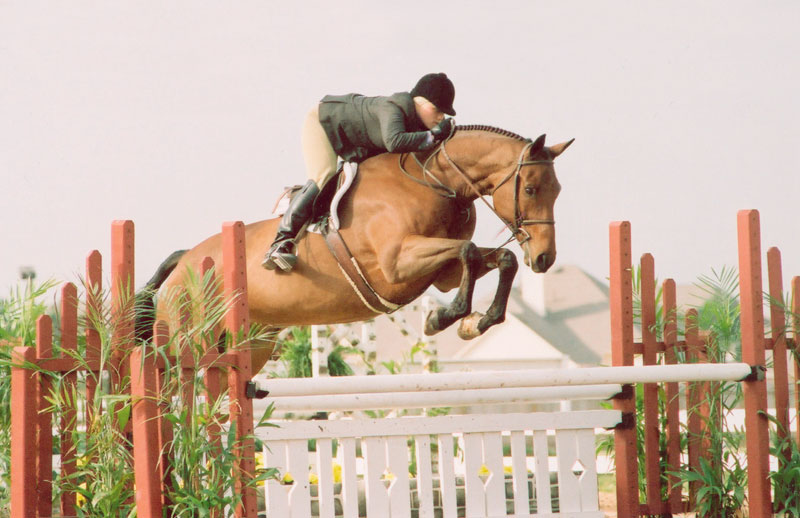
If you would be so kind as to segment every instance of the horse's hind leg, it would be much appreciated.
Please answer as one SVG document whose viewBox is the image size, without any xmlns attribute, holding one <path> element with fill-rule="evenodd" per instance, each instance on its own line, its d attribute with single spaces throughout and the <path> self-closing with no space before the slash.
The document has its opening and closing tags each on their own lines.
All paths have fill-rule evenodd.
<svg viewBox="0 0 800 518">
<path fill-rule="evenodd" d="M 257 375 L 268 361 L 274 358 L 279 354 L 278 345 L 278 336 L 282 328 L 269 328 L 260 333 L 258 337 L 250 341 L 250 348 L 252 372 L 253 376 Z"/>
<path fill-rule="evenodd" d="M 476 279 L 479 277 L 479 270 L 484 262 L 477 246 L 469 241 L 465 241 L 460 249 L 459 258 L 462 268 L 461 282 L 456 296 L 449 306 L 439 308 L 431 312 L 427 317 L 424 331 L 426 335 L 432 335 L 446 328 L 459 319 L 471 313 L 472 298 Z"/>
<path fill-rule="evenodd" d="M 508 301 L 514 278 L 518 269 L 518 262 L 515 255 L 507 249 L 501 248 L 484 257 L 484 264 L 488 266 L 497 266 L 499 274 L 499 281 L 497 290 L 492 303 L 485 314 L 475 312 L 463 318 L 458 329 L 458 334 L 461 338 L 466 340 L 474 338 L 482 334 L 490 327 L 504 321 Z"/>
</svg>

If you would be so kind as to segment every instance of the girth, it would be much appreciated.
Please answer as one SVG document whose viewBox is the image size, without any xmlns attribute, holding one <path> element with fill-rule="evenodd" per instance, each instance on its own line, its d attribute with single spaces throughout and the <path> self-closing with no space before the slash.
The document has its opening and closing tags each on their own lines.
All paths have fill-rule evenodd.
<svg viewBox="0 0 800 518">
<path fill-rule="evenodd" d="M 367 308 L 376 313 L 391 313 L 402 307 L 383 298 L 375 291 L 364 276 L 358 264 L 337 229 L 331 223 L 329 218 L 320 230 L 330 251 L 336 260 L 340 269 L 356 293 Z"/>
</svg>

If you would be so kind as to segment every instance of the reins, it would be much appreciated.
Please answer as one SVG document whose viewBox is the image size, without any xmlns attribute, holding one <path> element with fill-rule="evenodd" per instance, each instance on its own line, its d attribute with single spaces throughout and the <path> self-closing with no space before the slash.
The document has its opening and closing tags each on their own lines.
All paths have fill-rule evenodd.
<svg viewBox="0 0 800 518">
<path fill-rule="evenodd" d="M 525 139 L 526 144 L 521 151 L 514 168 L 489 194 L 493 196 L 495 192 L 514 177 L 514 221 L 510 222 L 500 215 L 493 205 L 486 200 L 470 177 L 451 158 L 447 152 L 445 144 L 453 137 L 456 128 L 452 128 L 450 135 L 439 146 L 434 152 L 429 155 L 423 163 L 412 153 L 417 164 L 421 167 L 423 179 L 418 179 L 403 168 L 405 154 L 400 155 L 399 162 L 401 171 L 414 181 L 428 187 L 441 196 L 448 198 L 456 198 L 456 191 L 445 184 L 428 169 L 428 164 L 440 151 L 452 169 L 459 173 L 469 187 L 511 232 L 512 236 L 500 246 L 504 246 L 516 238 L 521 245 L 531 239 L 531 235 L 522 227 L 526 225 L 543 224 L 555 225 L 555 219 L 524 219 L 519 206 L 519 193 L 520 171 L 525 166 L 541 164 L 552 164 L 554 160 L 526 160 L 524 159 L 534 143 L 529 139 Z M 426 182 L 426 177 L 433 179 L 436 183 Z M 522 240 L 517 236 L 522 235 Z"/>
<path fill-rule="evenodd" d="M 454 190 L 446 185 L 427 168 L 427 166 L 431 159 L 439 152 L 440 148 L 429 155 L 423 164 L 414 153 L 403 153 L 399 157 L 399 166 L 401 171 L 410 179 L 433 190 L 437 194 L 445 198 L 456 198 L 457 194 Z M 416 162 L 421 167 L 423 178 L 419 179 L 414 176 L 407 171 L 404 166 L 405 157 L 409 154 L 411 154 Z M 426 176 L 432 178 L 435 184 L 425 180 Z"/>
</svg>

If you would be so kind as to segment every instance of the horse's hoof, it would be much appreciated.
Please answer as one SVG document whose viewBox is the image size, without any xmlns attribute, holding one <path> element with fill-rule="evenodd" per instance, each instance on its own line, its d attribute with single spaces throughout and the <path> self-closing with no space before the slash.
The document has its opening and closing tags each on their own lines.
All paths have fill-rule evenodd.
<svg viewBox="0 0 800 518">
<path fill-rule="evenodd" d="M 479 323 L 484 315 L 479 312 L 473 312 L 473 313 L 463 318 L 460 323 L 458 330 L 458 336 L 465 340 L 470 340 L 481 335 L 482 333 L 479 328 Z"/>
<path fill-rule="evenodd" d="M 425 322 L 424 334 L 427 336 L 431 336 L 441 331 L 442 329 L 439 324 L 439 309 L 428 312 Z"/>
</svg>

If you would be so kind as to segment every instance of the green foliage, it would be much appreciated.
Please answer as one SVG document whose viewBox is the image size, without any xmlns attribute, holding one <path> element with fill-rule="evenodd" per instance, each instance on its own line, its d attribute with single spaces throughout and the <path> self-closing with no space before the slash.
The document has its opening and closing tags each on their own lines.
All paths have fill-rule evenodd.
<svg viewBox="0 0 800 518">
<path fill-rule="evenodd" d="M 41 300 L 55 284 L 52 280 L 39 284 L 29 281 L 13 288 L 7 299 L 0 299 L 0 509 L 7 509 L 10 501 L 10 415 L 11 347 L 19 345 L 33 345 L 35 341 L 36 320 L 47 312 L 47 307 Z"/>
<path fill-rule="evenodd" d="M 289 336 L 280 343 L 280 360 L 284 366 L 287 377 L 312 377 L 312 362 L 311 357 L 312 353 L 311 332 L 310 326 L 299 326 L 290 328 Z M 336 343 L 328 354 L 326 362 L 328 375 L 333 376 L 350 376 L 356 373 L 344 358 L 348 355 L 357 355 L 366 361 L 366 355 L 356 344 L 350 347 Z"/>
<path fill-rule="evenodd" d="M 340 345 L 336 345 L 328 355 L 327 364 L 328 372 L 330 376 L 351 376 L 355 374 L 352 368 L 343 358 L 343 354 L 350 349 Z"/>
<path fill-rule="evenodd" d="M 702 435 L 698 440 L 705 440 L 707 449 L 704 453 L 711 462 L 701 457 L 699 470 L 691 470 L 686 467 L 675 473 L 684 484 L 695 482 L 699 485 L 696 500 L 698 516 L 732 516 L 746 505 L 746 495 L 744 489 L 747 485 L 746 465 L 742 462 L 744 450 L 744 431 L 728 423 L 733 411 L 742 404 L 742 388 L 740 383 L 730 382 L 721 382 L 710 385 L 710 389 L 699 404 L 708 406 L 710 414 L 701 424 Z M 709 363 L 724 363 L 728 361 L 741 361 L 741 339 L 739 289 L 738 274 L 735 269 L 723 267 L 720 271 L 712 269 L 712 275 L 700 277 L 696 286 L 705 293 L 706 299 L 697 308 L 697 328 L 708 333 L 709 338 L 706 349 Z M 688 412 L 699 412 L 699 408 L 689 408 Z"/>
<path fill-rule="evenodd" d="M 215 399 L 208 393 L 205 376 L 210 368 L 203 372 L 197 368 L 187 369 L 174 362 L 174 358 L 189 355 L 196 366 L 210 344 L 217 344 L 223 338 L 228 349 L 233 345 L 235 338 L 227 334 L 221 337 L 217 335 L 230 304 L 219 295 L 222 291 L 212 273 L 208 272 L 203 278 L 190 276 L 184 283 L 188 287 L 187 294 L 166 294 L 168 306 L 179 315 L 190 315 L 179 330 L 171 335 L 169 342 L 161 348 L 151 348 L 151 354 L 163 358 L 168 367 L 164 373 L 161 407 L 170 410 L 164 415 L 173 427 L 173 441 L 167 445 L 170 464 L 167 500 L 172 502 L 171 516 L 178 517 L 209 516 L 212 511 L 223 512 L 225 516 L 231 516 L 241 497 L 235 490 L 235 481 L 231 474 L 235 471 L 236 453 L 242 446 L 235 437 L 235 423 L 230 422 L 230 412 L 226 411 L 227 390 L 223 390 Z M 237 343 L 241 340 L 253 343 L 273 340 L 273 334 L 263 327 L 251 324 L 248 335 L 235 337 Z M 252 485 L 276 476 L 276 469 L 258 469 Z M 273 409 L 269 407 L 257 426 L 265 426 Z M 222 387 L 226 386 L 225 371 L 218 371 Z M 242 441 L 253 441 L 255 437 L 246 437 Z"/>
<path fill-rule="evenodd" d="M 778 469 L 770 472 L 769 477 L 774 488 L 773 507 L 776 511 L 783 511 L 786 518 L 800 518 L 800 447 L 793 439 L 790 430 L 782 430 L 781 425 L 775 417 L 767 415 L 775 430 L 771 435 L 771 443 L 770 452 L 778 461 Z M 777 433 L 781 430 L 785 433 Z"/>
<path fill-rule="evenodd" d="M 713 338 L 709 352 L 709 362 L 724 363 L 730 355 L 735 362 L 741 361 L 741 338 L 738 272 L 734 269 L 724 267 L 718 272 L 712 268 L 712 276 L 702 275 L 695 285 L 706 294 L 707 298 L 698 308 L 697 326 L 701 330 L 709 331 Z"/>
<path fill-rule="evenodd" d="M 310 328 L 306 326 L 291 328 L 290 336 L 282 342 L 281 347 L 280 361 L 283 363 L 286 369 L 287 377 L 293 378 L 312 377 L 312 371 L 311 351 L 312 347 L 310 335 Z"/>
<path fill-rule="evenodd" d="M 173 438 L 166 446 L 164 459 L 168 459 L 168 501 L 172 502 L 167 516 L 209 516 L 213 509 L 221 512 L 220 516 L 231 516 L 241 497 L 233 490 L 234 453 L 243 446 L 236 439 L 227 408 L 227 390 L 215 398 L 205 400 L 200 396 L 206 393 L 204 372 L 196 367 L 182 368 L 174 358 L 187 355 L 197 361 L 211 345 L 221 343 L 230 347 L 235 337 L 218 335 L 218 329 L 230 304 L 220 296 L 221 290 L 211 273 L 201 277 L 191 276 L 187 279 L 188 293 L 161 293 L 170 315 L 187 315 L 179 329 L 172 329 L 166 345 L 157 347 L 151 342 L 138 344 L 148 357 L 158 357 L 164 361 L 163 390 L 159 404 L 166 422 L 171 425 Z M 124 431 L 131 418 L 130 378 L 111 363 L 112 347 L 121 333 L 105 302 L 99 311 L 81 314 L 79 324 L 82 329 L 93 327 L 99 337 L 101 372 L 89 372 L 85 358 L 86 344 L 85 333 L 79 332 L 78 350 L 68 353 L 80 364 L 76 385 L 68 386 L 61 376 L 53 376 L 52 388 L 46 399 L 59 427 L 66 408 L 81 408 L 78 427 L 71 432 L 75 450 L 74 473 L 68 477 L 54 473 L 54 503 L 65 491 L 76 494 L 78 517 L 108 516 L 135 517 L 133 468 L 129 435 Z M 38 300 L 52 287 L 51 283 L 37 288 L 29 285 L 30 290 L 0 303 L 0 332 L 5 340 L 17 339 L 28 346 L 33 343 L 36 318 L 49 309 Z M 9 424 L 9 355 L 6 347 L 0 347 L 0 475 L 0 509 L 8 508 Z M 271 340 L 273 336 L 263 328 L 252 325 L 247 335 L 236 338 L 246 343 Z M 251 483 L 256 484 L 276 475 L 275 470 L 261 468 Z M 132 316 L 137 310 L 132 299 L 120 301 L 121 312 Z M 88 399 L 86 389 L 89 379 L 97 386 L 93 396 Z M 268 426 L 271 409 L 261 419 L 259 426 Z M 56 438 L 53 451 L 60 452 L 61 446 Z M 189 394 L 191 404 L 177 395 Z M 108 299 L 105 294 L 95 293 L 100 300 Z M 222 371 L 222 387 L 227 375 Z"/>
<path fill-rule="evenodd" d="M 8 298 L 0 300 L 0 343 L 6 341 L 16 343 L 20 345 L 33 345 L 35 341 L 36 323 L 38 317 L 47 313 L 48 306 L 40 300 L 58 283 L 51 280 L 38 285 L 32 281 L 25 282 L 23 286 L 18 285 L 12 289 Z"/>
<path fill-rule="evenodd" d="M 708 407 L 709 415 L 701 424 L 701 437 L 690 437 L 688 429 L 685 425 L 681 435 L 681 450 L 685 451 L 689 440 L 700 441 L 703 449 L 699 467 L 695 470 L 685 466 L 669 471 L 663 460 L 661 466 L 662 481 L 666 482 L 668 474 L 677 477 L 679 486 L 685 489 L 691 485 L 697 488 L 696 509 L 698 516 L 717 517 L 733 516 L 746 506 L 746 466 L 742 465 L 744 432 L 728 424 L 729 417 L 742 401 L 741 383 L 722 382 L 711 384 L 696 408 L 687 408 L 689 415 L 699 415 L 700 406 Z M 706 350 L 710 362 L 740 361 L 741 351 L 740 308 L 738 294 L 738 274 L 733 268 L 723 268 L 719 271 L 713 270 L 711 275 L 700 277 L 696 285 L 705 295 L 704 301 L 696 307 L 697 317 L 696 322 L 685 322 L 685 315 L 676 315 L 679 337 L 685 333 L 685 326 L 696 326 L 698 330 L 706 332 L 709 337 Z M 635 391 L 637 414 L 636 428 L 638 445 L 644 445 L 643 389 L 638 384 Z M 634 293 L 634 323 L 641 327 L 641 271 L 635 268 L 632 273 Z M 658 339 L 662 339 L 665 319 L 661 289 L 656 291 L 656 322 L 652 330 Z M 640 498 L 645 499 L 644 450 L 640 448 L 638 461 Z M 613 457 L 613 436 L 607 436 L 598 440 L 598 450 Z M 665 429 L 665 392 L 659 387 L 659 429 Z M 676 354 L 678 363 L 691 361 L 682 351 Z M 662 453 L 666 448 L 666 437 L 661 433 L 659 449 Z M 663 498 L 669 488 L 665 482 Z"/>
<path fill-rule="evenodd" d="M 733 460 L 734 468 L 723 470 L 716 465 L 710 463 L 704 458 L 700 458 L 700 465 L 698 470 L 685 470 L 677 472 L 678 476 L 686 483 L 697 482 L 699 487 L 696 496 L 697 501 L 695 508 L 697 516 L 727 518 L 733 518 L 742 507 L 745 500 L 745 488 L 747 487 L 746 468 L 739 463 L 738 457 L 726 450 L 724 461 Z"/>
</svg>

